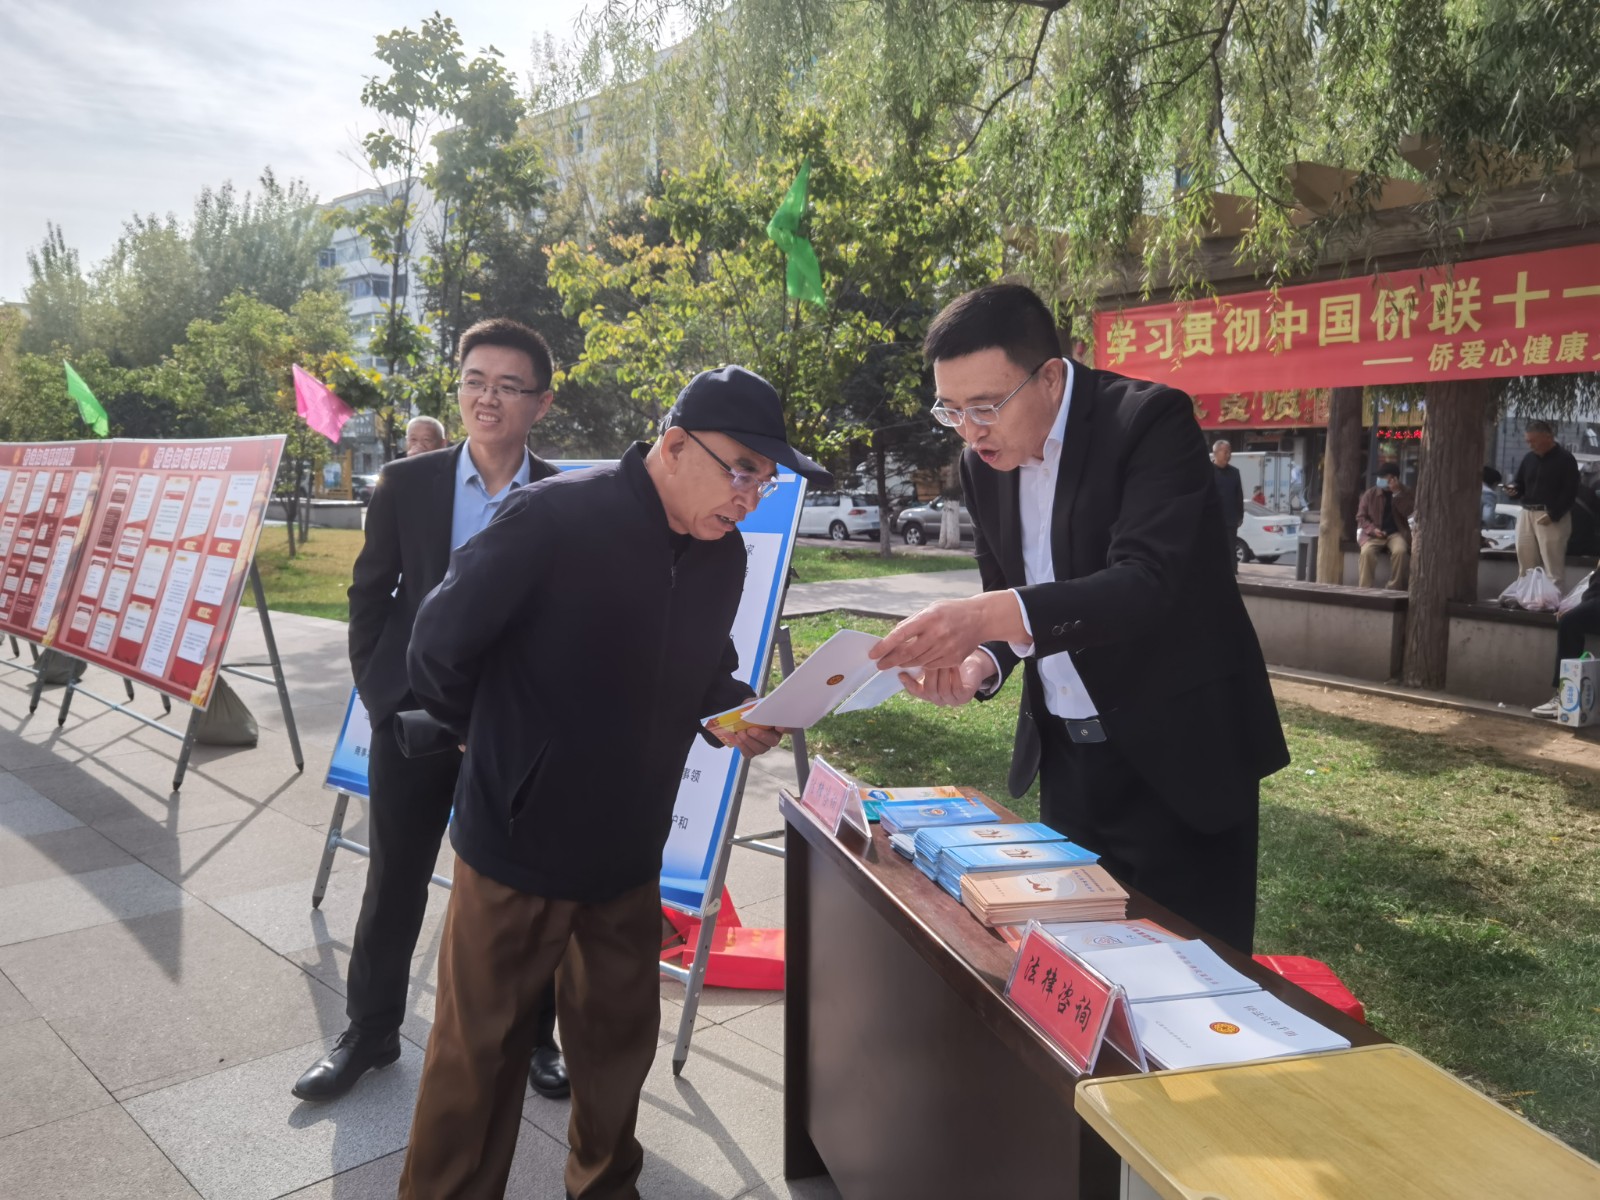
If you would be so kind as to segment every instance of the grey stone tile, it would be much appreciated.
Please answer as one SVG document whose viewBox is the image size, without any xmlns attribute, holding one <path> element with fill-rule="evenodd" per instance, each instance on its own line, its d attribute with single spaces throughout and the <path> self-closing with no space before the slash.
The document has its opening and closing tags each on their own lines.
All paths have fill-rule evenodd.
<svg viewBox="0 0 1600 1200">
<path fill-rule="evenodd" d="M 43 1020 L 36 1019 L 0 1028 L 0 1079 L 6 1081 L 0 1091 L 0 1138 L 113 1102 L 110 1095 Z"/>
<path fill-rule="evenodd" d="M 337 855 L 321 906 L 312 908 L 313 876 L 212 900 L 212 907 L 277 951 L 284 954 L 333 942 L 351 945 L 366 879 L 365 861 L 349 853 Z M 430 917 L 436 907 L 442 914 L 445 898 L 441 893 L 437 903 L 429 902 Z M 302 872 L 316 869 L 316 860 L 299 864 Z M 432 916 L 435 927 L 440 918 Z"/>
<path fill-rule="evenodd" d="M 754 928 L 781 929 L 786 928 L 785 897 L 781 895 L 740 909 L 741 919 L 745 925 Z"/>
<path fill-rule="evenodd" d="M 0 974 L 0 1027 L 36 1018 L 38 1014 L 20 993 L 3 974 Z"/>
<path fill-rule="evenodd" d="M 180 888 L 139 862 L 70 876 L 59 876 L 0 888 L 0 946 L 16 944 L 107 923 L 177 909 L 197 902 Z"/>
<path fill-rule="evenodd" d="M 0 831 L 0 879 L 11 885 L 131 864 L 134 859 L 95 830 L 80 825 L 25 837 Z"/>
<path fill-rule="evenodd" d="M 400 1033 L 420 1047 L 426 1048 L 435 1009 L 437 947 L 425 947 L 412 959 L 405 1014 Z M 341 997 L 346 997 L 350 952 L 349 943 L 326 942 L 321 944 L 288 953 L 285 957 L 314 979 L 318 980 Z"/>
<path fill-rule="evenodd" d="M 0 794 L 0 830 L 18 837 L 27 837 L 79 827 L 82 822 L 14 776 L 0 776 L 10 786 L 8 791 Z"/>
<path fill-rule="evenodd" d="M 293 1082 L 332 1041 L 304 1045 L 131 1099 L 124 1107 L 206 1200 L 268 1200 L 401 1150 L 406 1144 L 422 1063 L 422 1052 L 402 1038 L 399 1062 L 366 1075 L 350 1093 L 333 1103 L 313 1104 L 296 1100 L 289 1092 Z"/>
<path fill-rule="evenodd" d="M 524 1121 L 508 1180 L 505 1195 L 513 1197 L 540 1198 L 558 1196 L 562 1193 L 566 1148 L 553 1140 L 536 1127 Z M 286 1200 L 393 1200 L 406 1155 L 401 1151 L 291 1194 Z"/>
<path fill-rule="evenodd" d="M 784 1053 L 784 1003 L 780 1000 L 724 1021 L 723 1027 L 749 1039 L 780 1056 Z"/>
<path fill-rule="evenodd" d="M 784 880 L 784 860 L 754 851 L 740 850 L 730 853 L 726 878 L 726 886 L 736 906 L 742 913 L 744 906 L 755 904 L 783 894 L 785 889 Z"/>
<path fill-rule="evenodd" d="M 701 994 L 696 1015 L 717 1025 L 770 1004 L 782 998 L 783 992 L 732 988 L 704 987 Z M 662 979 L 662 996 L 681 1006 L 685 999 L 685 987 L 674 980 Z"/>
<path fill-rule="evenodd" d="M 341 998 L 211 910 L 199 906 L 101 926 L 0 949 L 0 969 L 117 1099 L 291 1047 L 338 1032 L 346 1025 Z"/>
<path fill-rule="evenodd" d="M 35 1200 L 199 1200 L 197 1194 L 120 1106 L 111 1104 L 50 1124 L 0 1139 L 0 1189 L 5 1195 Z"/>
<path fill-rule="evenodd" d="M 766 1182 L 742 1196 L 738 1200 L 840 1200 L 841 1194 L 829 1176 L 821 1176 L 790 1181 L 780 1177 Z"/>
<path fill-rule="evenodd" d="M 56 759 L 16 773 L 19 777 L 86 824 L 94 826 L 142 818 L 149 827 L 173 833 L 244 819 L 261 806 L 245 797 L 202 786 L 191 778 L 181 793 L 174 795 L 171 788 L 176 752 L 150 750 L 107 761 L 63 762 Z"/>
<path fill-rule="evenodd" d="M 697 1034 L 681 1077 L 671 1075 L 671 1046 L 663 1045 L 658 1051 L 643 1091 L 637 1134 L 645 1150 L 645 1165 L 638 1190 L 648 1197 L 735 1197 L 782 1173 L 782 1060 L 754 1043 L 718 1027 Z M 557 1141 L 565 1140 L 567 1105 L 543 1102 L 525 1107 L 524 1115 Z"/>
<path fill-rule="evenodd" d="M 147 827 L 130 836 L 123 821 L 97 826 L 104 834 L 192 894 L 208 901 L 287 883 L 303 881 L 307 898 L 320 860 L 324 839 L 302 824 L 267 810 L 258 810 L 243 821 L 157 837 Z"/>
</svg>

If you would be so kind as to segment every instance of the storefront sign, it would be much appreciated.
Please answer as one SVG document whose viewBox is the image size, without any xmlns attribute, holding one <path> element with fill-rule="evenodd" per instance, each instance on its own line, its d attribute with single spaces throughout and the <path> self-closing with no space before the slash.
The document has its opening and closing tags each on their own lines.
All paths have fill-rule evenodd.
<svg viewBox="0 0 1600 1200">
<path fill-rule="evenodd" d="M 1234 393 L 1225 395 L 1205 394 L 1192 396 L 1196 418 L 1203 429 L 1249 429 L 1326 427 L 1328 423 L 1329 393 L 1328 389 L 1298 389 L 1274 392 Z"/>
<path fill-rule="evenodd" d="M 1171 383 L 1195 395 L 1235 395 L 1239 393 L 1593 371 L 1600 360 L 1600 243 L 1591 245 L 1230 296 L 1100 313 L 1095 318 L 1097 361 L 1117 373 Z"/>
</svg>

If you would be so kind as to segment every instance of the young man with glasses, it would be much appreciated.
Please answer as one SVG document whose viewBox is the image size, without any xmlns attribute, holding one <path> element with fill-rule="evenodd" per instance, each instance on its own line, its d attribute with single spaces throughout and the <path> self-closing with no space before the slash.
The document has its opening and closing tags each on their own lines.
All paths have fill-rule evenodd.
<svg viewBox="0 0 1600 1200">
<path fill-rule="evenodd" d="M 936 317 L 924 342 L 938 394 L 933 414 L 966 442 L 961 466 L 984 592 L 975 598 L 937 603 L 898 625 L 873 652 L 882 667 L 923 668 L 907 690 L 934 703 L 954 705 L 993 695 L 1019 661 L 1025 664 L 1025 683 L 1009 780 L 1011 794 L 1020 798 L 1041 775 L 1041 818 L 1098 854 L 1112 874 L 1212 934 L 1248 953 L 1254 928 L 1259 779 L 1287 764 L 1288 756 L 1261 652 L 1227 559 L 1216 550 L 1226 534 L 1212 471 L 1189 397 L 1169 387 L 1094 370 L 1061 356 L 1057 329 L 1045 304 L 1025 286 L 998 283 L 960 297 Z"/>
<path fill-rule="evenodd" d="M 430 881 L 450 812 L 463 755 L 453 749 L 407 760 L 398 741 L 397 714 L 418 708 L 406 677 L 406 653 L 422 597 L 444 578 L 451 552 L 483 529 L 516 486 L 556 474 L 555 468 L 527 451 L 528 431 L 551 407 L 552 356 L 539 333 L 514 321 L 496 318 L 471 326 L 461 338 L 459 404 L 467 439 L 448 452 L 410 457 L 386 465 L 367 512 L 364 545 L 354 567 L 350 601 L 349 643 L 353 675 L 371 724 L 369 827 L 370 860 L 348 968 L 347 1029 L 332 1049 L 303 1074 L 291 1090 L 301 1100 L 328 1101 L 347 1092 L 366 1071 L 397 1060 L 411 965 L 428 900 Z M 567 1094 L 566 1069 L 554 1038 L 555 998 L 552 986 L 544 996 L 529 1082 L 542 1094 L 557 1099 Z"/>
<path fill-rule="evenodd" d="M 641 1091 L 659 1044 L 660 869 L 683 765 L 703 718 L 749 699 L 730 634 L 742 595 L 748 552 L 736 526 L 770 490 L 781 465 L 826 488 L 832 477 L 788 445 L 780 397 L 766 381 L 738 366 L 701 373 L 682 390 L 654 445 L 636 444 L 615 464 L 552 478 L 514 493 L 488 528 L 454 554 L 446 579 L 421 604 L 409 655 L 411 686 L 425 709 L 468 747 L 450 836 L 457 854 L 439 964 L 437 1004 L 399 1193 L 412 1200 L 501 1196 L 523 1120 L 523 1077 L 536 1037 L 538 998 L 555 975 L 564 1049 L 573 1069 L 565 1191 L 579 1200 L 636 1198 L 643 1153 L 635 1134 Z M 777 744 L 778 731 L 755 728 L 736 735 L 738 749 L 753 756 Z"/>
</svg>

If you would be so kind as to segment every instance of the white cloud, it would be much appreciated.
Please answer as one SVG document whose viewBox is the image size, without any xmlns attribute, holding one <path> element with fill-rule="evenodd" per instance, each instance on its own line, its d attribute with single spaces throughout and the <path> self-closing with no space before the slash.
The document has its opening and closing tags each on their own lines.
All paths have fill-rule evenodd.
<svg viewBox="0 0 1600 1200">
<path fill-rule="evenodd" d="M 414 28 L 437 7 L 425 0 L 415 7 L 392 0 L 284 0 L 250 5 L 198 0 L 5 0 L 0 5 L 0 298 L 19 299 L 26 281 L 25 251 L 43 240 L 47 220 L 58 222 L 87 265 L 105 257 L 125 221 L 133 212 L 188 212 L 200 188 L 231 180 L 243 190 L 270 164 L 281 179 L 300 178 L 324 198 L 360 188 L 368 179 L 349 159 L 368 120 L 359 103 L 364 80 L 381 69 L 372 55 L 375 36 L 407 24 Z M 442 9 L 455 19 L 469 53 L 494 43 L 520 81 L 527 70 L 531 40 L 543 29 L 568 30 L 585 0 L 545 0 L 524 7 L 499 0 L 464 0 Z"/>
</svg>

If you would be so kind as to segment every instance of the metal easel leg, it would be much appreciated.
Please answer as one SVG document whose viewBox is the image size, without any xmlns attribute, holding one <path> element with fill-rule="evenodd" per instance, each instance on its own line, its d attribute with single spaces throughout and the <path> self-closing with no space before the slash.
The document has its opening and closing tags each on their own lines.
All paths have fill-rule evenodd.
<svg viewBox="0 0 1600 1200">
<path fill-rule="evenodd" d="M 277 690 L 295 765 L 298 771 L 304 770 L 304 760 L 293 715 L 289 694 L 269 616 L 264 591 L 256 564 L 252 561 L 250 569 L 250 579 Z"/>
<path fill-rule="evenodd" d="M 337 796 L 323 853 L 315 881 L 311 902 L 314 909 L 319 908 L 325 894 L 335 854 L 342 839 L 342 827 L 350 798 L 348 794 L 341 791 Z"/>
<path fill-rule="evenodd" d="M 736 784 L 732 794 L 724 828 L 702 906 L 700 929 L 686 987 L 684 1007 L 674 1048 L 672 1068 L 674 1077 L 680 1075 L 687 1058 L 715 930 L 716 920 L 724 890 L 733 832 L 737 827 L 745 784 L 748 776 L 749 759 L 742 759 Z"/>
<path fill-rule="evenodd" d="M 181 787 L 195 741 L 197 725 L 203 714 L 202 709 L 193 709 L 185 732 L 173 782 L 173 791 L 177 792 Z"/>
<path fill-rule="evenodd" d="M 809 758 L 804 730 L 795 730 L 790 734 L 799 788 L 803 793 L 809 774 Z M 776 635 L 782 673 L 785 679 L 794 673 L 795 664 L 791 637 L 788 626 L 780 626 Z"/>
</svg>

